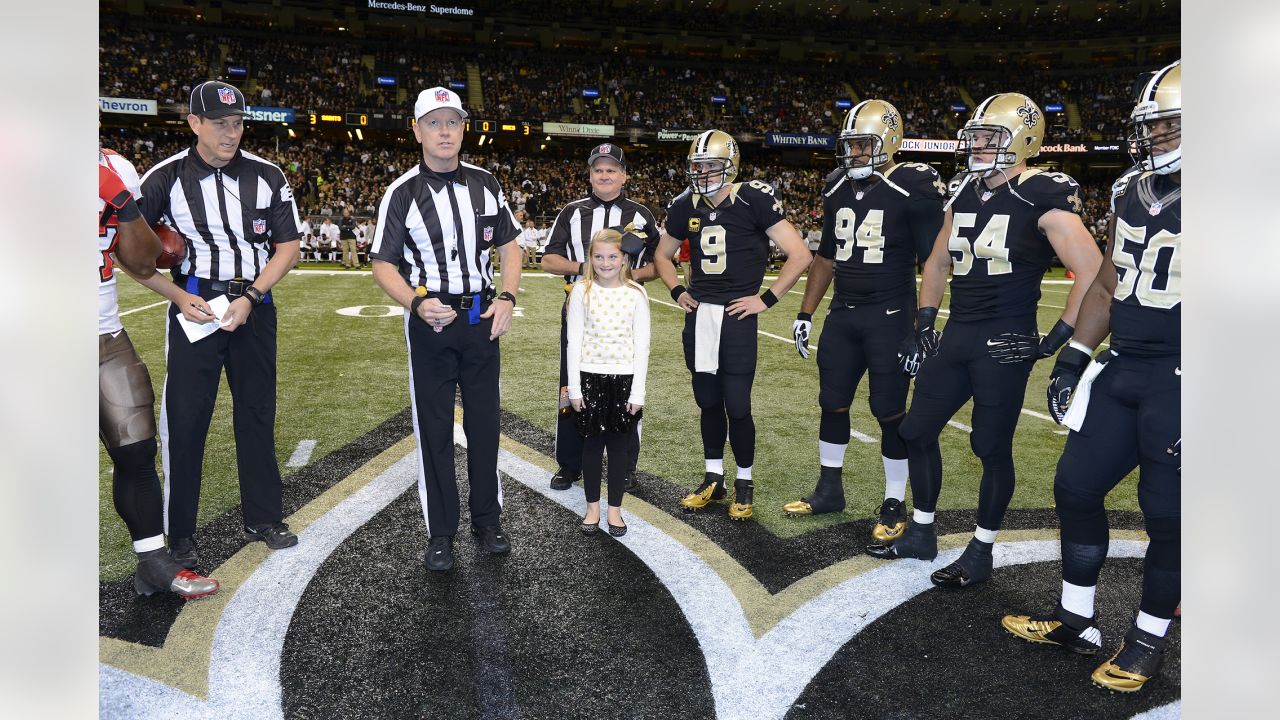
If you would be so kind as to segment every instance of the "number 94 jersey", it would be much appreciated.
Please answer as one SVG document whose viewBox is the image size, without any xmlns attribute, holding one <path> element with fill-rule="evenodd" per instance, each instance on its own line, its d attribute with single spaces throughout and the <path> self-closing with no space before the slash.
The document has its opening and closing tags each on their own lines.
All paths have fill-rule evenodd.
<svg viewBox="0 0 1280 720">
<path fill-rule="evenodd" d="M 1134 169 L 1113 184 L 1112 205 L 1115 230 L 1110 256 L 1117 274 L 1115 291 L 1110 311 L 1111 345 L 1120 355 L 1159 356 L 1180 354 L 1180 289 L 1181 185 L 1166 176 Z"/>
<path fill-rule="evenodd" d="M 982 179 L 975 177 L 960 188 L 952 204 L 952 221 L 949 247 L 953 262 L 952 268 L 950 313 L 953 320 L 981 320 L 1009 317 L 1034 317 L 1040 295 L 1040 282 L 1054 255 L 1053 247 L 1037 225 L 1042 215 L 1054 209 L 1079 214 L 1083 211 L 1079 185 L 1069 175 L 1030 168 L 993 189 L 988 188 Z"/>
<path fill-rule="evenodd" d="M 842 168 L 829 175 L 823 194 L 824 224 L 818 255 L 834 261 L 834 303 L 850 306 L 898 301 L 905 295 L 915 296 L 915 266 L 928 256 L 943 222 L 942 204 L 946 187 L 932 167 L 919 163 L 904 163 L 890 168 L 883 179 L 877 178 L 869 182 L 850 180 Z"/>
<path fill-rule="evenodd" d="M 746 183 L 734 183 L 726 200 L 714 208 L 704 196 L 696 196 L 687 190 L 676 197 L 669 206 L 665 226 L 667 234 L 678 241 L 688 238 L 692 271 L 689 293 L 700 303 L 726 304 L 737 298 L 757 294 L 763 281 L 770 247 L 767 230 L 785 218 L 781 200 L 770 185 L 757 179 Z"/>
</svg>

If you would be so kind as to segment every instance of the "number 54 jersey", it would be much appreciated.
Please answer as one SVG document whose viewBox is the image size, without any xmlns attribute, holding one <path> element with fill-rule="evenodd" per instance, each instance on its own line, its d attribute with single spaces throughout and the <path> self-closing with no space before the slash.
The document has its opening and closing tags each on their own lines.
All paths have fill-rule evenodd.
<svg viewBox="0 0 1280 720">
<path fill-rule="evenodd" d="M 952 260 L 950 319 L 968 321 L 1013 317 L 1034 317 L 1040 295 L 1040 282 L 1054 255 L 1054 250 L 1037 224 L 1044 214 L 1055 209 L 1081 214 L 1082 203 L 1077 182 L 1063 173 L 1030 168 L 991 190 L 981 178 L 972 178 L 959 189 L 952 203 L 952 224 L 948 244 Z"/>
<path fill-rule="evenodd" d="M 737 298 L 758 294 L 765 272 L 770 246 L 767 230 L 785 218 L 782 203 L 770 185 L 757 179 L 746 183 L 733 183 L 728 198 L 714 208 L 706 197 L 695 195 L 687 190 L 676 197 L 669 206 L 665 228 L 668 235 L 677 240 L 689 239 L 692 274 L 689 292 L 699 303 L 727 304 Z"/>
<path fill-rule="evenodd" d="M 842 168 L 829 175 L 824 193 L 824 226 L 818 254 L 834 261 L 835 305 L 852 306 L 900 301 L 904 297 L 915 298 L 915 265 L 928 257 L 943 220 L 942 203 L 946 187 L 932 167 L 918 163 L 903 163 L 892 168 L 880 178 L 869 181 L 850 181 Z"/>
<path fill-rule="evenodd" d="M 1121 355 L 1148 356 L 1180 355 L 1180 291 L 1181 185 L 1167 176 L 1133 169 L 1113 184 L 1112 205 L 1115 230 L 1110 256 L 1117 273 L 1116 287 L 1110 311 L 1111 345 Z"/>
</svg>

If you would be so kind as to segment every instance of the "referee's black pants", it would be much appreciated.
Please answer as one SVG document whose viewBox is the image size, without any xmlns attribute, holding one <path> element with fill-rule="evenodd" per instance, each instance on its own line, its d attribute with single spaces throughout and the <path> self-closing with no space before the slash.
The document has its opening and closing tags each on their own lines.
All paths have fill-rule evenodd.
<svg viewBox="0 0 1280 720">
<path fill-rule="evenodd" d="M 281 522 L 282 518 L 282 481 L 276 456 L 274 429 L 276 409 L 276 351 L 277 315 L 274 303 L 264 303 L 253 308 L 245 324 L 230 332 L 220 330 L 191 344 L 178 322 L 180 311 L 171 302 L 166 336 L 167 368 L 161 407 L 160 426 L 165 477 L 166 529 L 171 538 L 192 537 L 196 527 L 205 443 L 224 366 L 233 404 L 233 424 L 243 520 L 246 527 Z M 225 293 L 201 289 L 200 295 L 207 301 Z"/>
<path fill-rule="evenodd" d="M 455 472 L 454 431 L 455 393 L 461 387 L 470 486 L 469 505 L 473 527 L 498 526 L 502 500 L 501 486 L 498 478 L 500 341 L 490 340 L 491 318 L 470 326 L 464 309 L 453 322 L 438 333 L 415 315 L 405 312 L 405 329 L 409 352 L 410 382 L 415 437 L 420 451 L 418 487 L 429 537 L 455 536 L 459 523 L 459 497 Z"/>
<path fill-rule="evenodd" d="M 560 340 L 559 393 L 557 397 L 557 419 L 555 439 L 555 455 L 558 465 L 565 471 L 577 474 L 582 472 L 584 443 L 576 427 L 576 415 L 570 408 L 561 406 L 561 399 L 566 397 L 568 381 L 567 360 L 567 312 L 568 294 L 562 306 Z M 627 470 L 632 473 L 637 469 L 640 446 L 641 427 L 643 420 L 632 423 L 627 444 Z"/>
</svg>

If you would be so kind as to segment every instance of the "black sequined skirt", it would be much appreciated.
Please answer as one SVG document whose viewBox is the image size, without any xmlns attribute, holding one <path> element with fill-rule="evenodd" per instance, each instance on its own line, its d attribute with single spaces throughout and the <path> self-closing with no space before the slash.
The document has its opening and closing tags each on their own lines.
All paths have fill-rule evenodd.
<svg viewBox="0 0 1280 720">
<path fill-rule="evenodd" d="M 642 416 L 642 410 L 635 415 L 628 414 L 626 407 L 631 391 L 633 375 L 605 375 L 583 372 L 580 374 L 584 406 L 583 410 L 576 413 L 576 426 L 580 435 L 584 437 L 593 437 L 606 431 L 613 432 L 630 432 L 633 423 Z"/>
</svg>

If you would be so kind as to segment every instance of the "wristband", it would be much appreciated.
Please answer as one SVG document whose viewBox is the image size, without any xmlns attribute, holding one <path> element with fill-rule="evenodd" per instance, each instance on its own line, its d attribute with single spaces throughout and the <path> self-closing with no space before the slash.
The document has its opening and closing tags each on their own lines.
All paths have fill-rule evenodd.
<svg viewBox="0 0 1280 720">
<path fill-rule="evenodd" d="M 511 302 L 513 306 L 516 304 L 516 296 L 509 292 L 505 291 L 498 295 L 496 299 L 505 300 Z"/>
<path fill-rule="evenodd" d="M 1060 318 L 1051 330 L 1043 337 L 1042 341 L 1041 356 L 1046 357 L 1053 355 L 1064 345 L 1069 341 L 1075 329 Z"/>
<path fill-rule="evenodd" d="M 797 320 L 809 322 L 813 321 L 812 320 L 812 313 L 800 312 L 797 316 Z"/>
<path fill-rule="evenodd" d="M 248 286 L 243 292 L 243 296 L 245 297 L 250 301 L 252 306 L 256 306 L 261 304 L 264 298 L 263 293 L 253 286 Z"/>
<path fill-rule="evenodd" d="M 428 298 L 424 295 L 416 295 L 412 301 L 410 307 L 411 313 L 416 316 L 418 316 L 418 309 L 421 303 Z"/>
<path fill-rule="evenodd" d="M 934 329 L 939 309 L 936 307 L 928 306 L 918 308 L 916 320 L 916 327 L 917 331 L 924 328 Z"/>
<path fill-rule="evenodd" d="M 585 273 L 585 264 L 582 262 L 580 262 L 577 271 L 576 276 L 583 276 Z"/>
<path fill-rule="evenodd" d="M 775 294 L 773 293 L 771 289 L 766 289 L 760 296 L 767 309 L 773 307 L 779 300 Z"/>
<path fill-rule="evenodd" d="M 682 285 L 678 285 L 673 288 L 669 291 L 673 300 L 678 303 L 680 296 L 687 292 L 686 288 Z"/>
<path fill-rule="evenodd" d="M 1092 356 L 1095 348 L 1090 347 L 1074 339 L 1069 342 L 1069 347 L 1082 351 Z"/>
<path fill-rule="evenodd" d="M 118 222 L 130 222 L 141 217 L 140 210 L 132 197 L 127 197 L 121 205 L 116 210 L 116 214 Z"/>
</svg>

